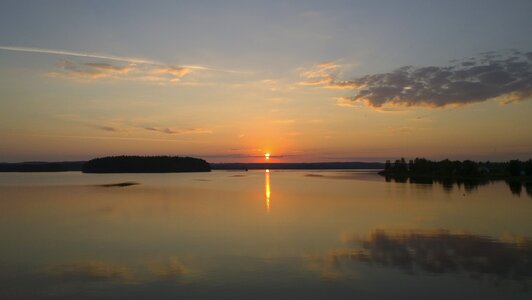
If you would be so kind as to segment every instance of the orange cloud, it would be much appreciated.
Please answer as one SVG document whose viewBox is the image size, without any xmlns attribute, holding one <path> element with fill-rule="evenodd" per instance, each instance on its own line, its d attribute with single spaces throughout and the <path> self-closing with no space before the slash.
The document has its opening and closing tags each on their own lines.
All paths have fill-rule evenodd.
<svg viewBox="0 0 532 300">
<path fill-rule="evenodd" d="M 337 74 L 341 66 L 339 64 L 332 62 L 324 62 L 326 63 L 321 63 L 314 66 L 310 69 L 300 73 L 300 77 L 304 78 L 304 81 L 299 82 L 300 85 L 314 86 L 318 86 L 326 88 L 343 89 L 349 89 L 358 88 L 360 85 L 355 82 L 351 81 L 340 81 L 336 80 Z"/>
<path fill-rule="evenodd" d="M 134 80 L 139 81 L 164 83 L 165 82 L 173 83 L 178 82 L 186 75 L 196 69 L 186 67 L 153 65 L 147 64 L 143 65 L 139 65 L 131 63 L 125 65 L 97 62 L 79 63 L 68 60 L 63 60 L 58 63 L 59 71 L 52 72 L 48 73 L 49 76 L 87 80 L 108 79 Z"/>
<path fill-rule="evenodd" d="M 152 73 L 156 75 L 163 76 L 169 80 L 169 81 L 174 82 L 180 81 L 183 77 L 191 72 L 192 72 L 192 68 L 186 67 L 169 66 L 166 66 L 162 67 L 157 67 L 153 69 Z"/>
</svg>

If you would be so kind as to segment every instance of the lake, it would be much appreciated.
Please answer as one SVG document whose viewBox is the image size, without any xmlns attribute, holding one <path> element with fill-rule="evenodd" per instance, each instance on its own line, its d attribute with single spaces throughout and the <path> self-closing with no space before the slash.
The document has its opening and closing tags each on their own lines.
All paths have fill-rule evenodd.
<svg viewBox="0 0 532 300">
<path fill-rule="evenodd" d="M 387 181 L 372 171 L 308 171 L 258 170 L 246 172 L 215 171 L 208 173 L 140 174 L 84 174 L 77 172 L 53 173 L 0 173 L 0 299 L 532 299 L 532 188 L 499 181 L 480 184 L 416 183 Z M 140 184 L 127 186 L 103 186 L 121 182 L 134 182 Z"/>
</svg>

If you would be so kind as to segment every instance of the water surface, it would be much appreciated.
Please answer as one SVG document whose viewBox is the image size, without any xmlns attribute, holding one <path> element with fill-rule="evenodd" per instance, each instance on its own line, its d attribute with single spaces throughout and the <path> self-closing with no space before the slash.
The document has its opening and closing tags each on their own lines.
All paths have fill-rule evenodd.
<svg viewBox="0 0 532 300">
<path fill-rule="evenodd" d="M 492 182 L 477 186 L 430 183 L 390 182 L 370 171 L 270 171 L 152 174 L 0 173 L 0 299 L 355 299 L 406 299 L 419 298 L 442 299 L 532 299 L 532 198 L 525 187 L 518 190 L 504 182 Z M 108 186 L 120 182 L 133 182 L 139 185 Z"/>
</svg>

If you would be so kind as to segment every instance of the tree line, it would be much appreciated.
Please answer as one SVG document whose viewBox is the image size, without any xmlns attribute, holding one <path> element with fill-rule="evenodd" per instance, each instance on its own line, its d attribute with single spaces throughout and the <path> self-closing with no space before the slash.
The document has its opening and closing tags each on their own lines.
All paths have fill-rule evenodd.
<svg viewBox="0 0 532 300">
<path fill-rule="evenodd" d="M 389 159 L 386 162 L 382 175 L 411 176 L 453 177 L 479 177 L 483 176 L 488 177 L 503 177 L 532 176 L 532 159 L 525 161 L 515 160 L 511 160 L 507 162 L 477 162 L 469 160 L 459 161 L 452 161 L 448 159 L 437 161 L 433 161 L 423 158 L 416 158 L 407 162 L 403 157 L 392 163 Z"/>
</svg>

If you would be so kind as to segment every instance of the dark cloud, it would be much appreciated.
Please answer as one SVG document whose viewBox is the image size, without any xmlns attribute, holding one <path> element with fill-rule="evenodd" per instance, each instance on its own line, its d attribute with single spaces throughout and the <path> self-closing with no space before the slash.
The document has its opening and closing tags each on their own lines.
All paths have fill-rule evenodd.
<svg viewBox="0 0 532 300">
<path fill-rule="evenodd" d="M 524 53 L 514 50 L 507 53 L 498 53 L 492 52 L 484 53 L 479 56 L 467 59 L 449 66 L 436 66 L 420 67 L 406 66 L 387 73 L 368 75 L 346 82 L 340 82 L 335 80 L 323 70 L 318 74 L 323 80 L 314 82 L 314 84 L 326 87 L 337 87 L 340 83 L 344 87 L 352 87 L 356 92 L 354 96 L 344 98 L 352 102 L 362 102 L 372 107 L 393 106 L 422 106 L 441 107 L 449 105 L 463 105 L 480 102 L 499 97 L 505 103 L 524 100 L 532 95 L 532 52 Z"/>
</svg>

